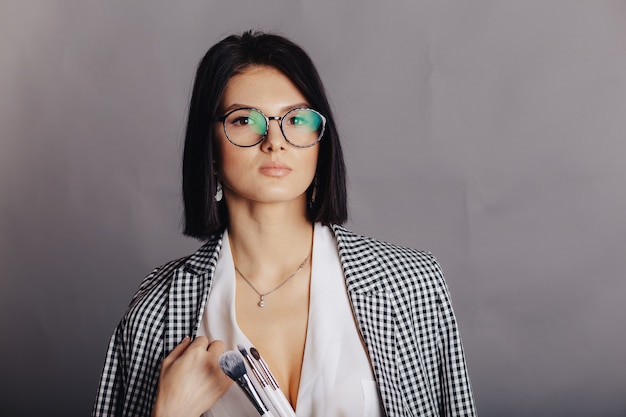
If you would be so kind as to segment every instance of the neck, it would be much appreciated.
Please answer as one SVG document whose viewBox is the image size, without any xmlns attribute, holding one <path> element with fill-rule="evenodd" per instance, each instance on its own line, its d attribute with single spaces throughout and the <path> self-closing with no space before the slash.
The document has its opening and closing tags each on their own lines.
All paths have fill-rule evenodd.
<svg viewBox="0 0 626 417">
<path fill-rule="evenodd" d="M 254 280 L 258 277 L 275 277 L 279 280 L 299 265 L 311 251 L 312 247 L 313 227 L 306 217 L 304 204 L 299 204 L 297 208 L 292 204 L 258 205 L 242 210 L 229 210 L 229 238 L 235 264 L 243 273 L 250 272 L 250 279 Z"/>
</svg>

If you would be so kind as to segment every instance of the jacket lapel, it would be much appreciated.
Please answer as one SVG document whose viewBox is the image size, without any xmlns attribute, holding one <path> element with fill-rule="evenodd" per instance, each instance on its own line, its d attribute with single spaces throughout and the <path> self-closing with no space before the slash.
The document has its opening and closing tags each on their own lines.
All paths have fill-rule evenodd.
<svg viewBox="0 0 626 417">
<path fill-rule="evenodd" d="M 381 398 L 388 417 L 397 417 L 405 415 L 401 388 L 401 383 L 398 379 L 399 372 L 397 368 L 397 315 L 390 289 L 386 287 L 386 272 L 377 257 L 366 247 L 362 238 L 339 226 L 333 226 L 343 267 L 348 292 L 362 337 L 366 345 L 381 394 Z"/>
<path fill-rule="evenodd" d="M 169 300 L 166 315 L 166 326 L 164 334 L 164 351 L 166 355 L 186 336 L 196 336 L 199 322 L 206 304 L 222 243 L 221 234 L 213 236 L 210 240 L 191 256 L 174 273 L 169 294 Z"/>
</svg>

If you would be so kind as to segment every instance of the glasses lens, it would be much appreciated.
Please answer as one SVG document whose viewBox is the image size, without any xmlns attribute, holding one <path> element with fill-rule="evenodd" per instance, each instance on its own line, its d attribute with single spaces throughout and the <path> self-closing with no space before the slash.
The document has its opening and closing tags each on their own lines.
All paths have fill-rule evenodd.
<svg viewBox="0 0 626 417">
<path fill-rule="evenodd" d="M 240 109 L 234 111 L 227 116 L 224 122 L 225 132 L 229 139 L 234 143 L 241 146 L 251 146 L 257 144 L 267 132 L 267 126 L 265 117 L 258 111 L 254 109 Z"/>
<path fill-rule="evenodd" d="M 324 131 L 325 123 L 324 117 L 316 111 L 311 109 L 294 109 L 287 113 L 282 120 L 282 127 L 286 138 L 294 145 L 304 147 L 312 145 L 319 141 Z"/>
</svg>

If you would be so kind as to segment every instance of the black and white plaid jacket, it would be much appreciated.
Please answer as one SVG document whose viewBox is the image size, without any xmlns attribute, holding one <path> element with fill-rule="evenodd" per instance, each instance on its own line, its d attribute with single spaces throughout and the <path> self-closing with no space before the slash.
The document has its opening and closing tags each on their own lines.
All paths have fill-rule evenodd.
<svg viewBox="0 0 626 417">
<path fill-rule="evenodd" d="M 476 416 L 460 338 L 446 285 L 440 268 L 433 256 L 427 253 L 404 248 L 354 234 L 341 226 L 333 226 L 350 300 L 371 360 L 387 417 L 414 416 Z M 222 241 L 219 235 L 210 240 L 192 255 L 169 263 L 156 269 L 144 280 L 112 337 L 110 342 L 92 416 L 150 416 L 156 392 L 161 361 L 186 335 L 195 335 L 207 300 Z"/>
</svg>

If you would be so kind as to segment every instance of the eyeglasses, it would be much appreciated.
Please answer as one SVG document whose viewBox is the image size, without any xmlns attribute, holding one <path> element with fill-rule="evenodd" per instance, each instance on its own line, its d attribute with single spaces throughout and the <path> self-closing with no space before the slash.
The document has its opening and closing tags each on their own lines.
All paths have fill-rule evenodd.
<svg viewBox="0 0 626 417">
<path fill-rule="evenodd" d="M 292 145 L 299 148 L 307 148 L 313 146 L 321 140 L 325 129 L 326 120 L 324 116 L 315 110 L 308 108 L 296 108 L 289 111 L 283 116 L 267 116 L 259 110 L 254 108 L 237 108 L 214 120 L 222 122 L 227 139 L 233 144 L 240 147 L 252 147 L 263 141 L 267 134 L 270 120 L 279 120 L 280 128 L 286 140 Z"/>
</svg>

